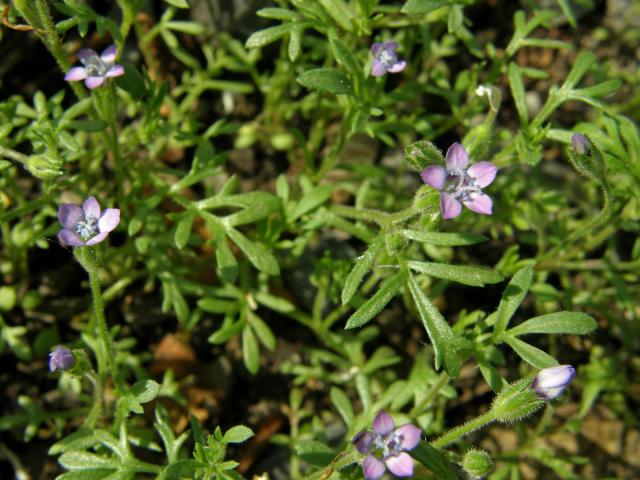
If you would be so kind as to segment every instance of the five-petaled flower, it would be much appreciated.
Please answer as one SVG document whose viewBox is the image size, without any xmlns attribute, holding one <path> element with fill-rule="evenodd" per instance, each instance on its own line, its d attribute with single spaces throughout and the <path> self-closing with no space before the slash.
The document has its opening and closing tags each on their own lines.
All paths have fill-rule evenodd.
<svg viewBox="0 0 640 480">
<path fill-rule="evenodd" d="M 576 371 L 574 367 L 570 365 L 557 365 L 559 366 L 549 367 L 541 370 L 534 379 L 531 386 L 539 398 L 543 400 L 550 400 L 554 399 L 560 395 L 570 383 L 574 376 Z"/>
<path fill-rule="evenodd" d="M 64 77 L 66 81 L 78 81 L 83 80 L 87 88 L 92 89 L 99 87 L 105 83 L 108 78 L 120 76 L 125 73 L 122 65 L 114 64 L 117 53 L 117 45 L 111 45 L 105 49 L 101 55 L 91 49 L 82 49 L 78 51 L 77 55 L 83 67 L 74 67 L 69 70 Z"/>
<path fill-rule="evenodd" d="M 76 363 L 76 359 L 72 352 L 67 348 L 63 346 L 57 346 L 49 355 L 49 369 L 52 373 L 56 370 L 68 370 L 72 368 Z"/>
<path fill-rule="evenodd" d="M 371 52 L 374 58 L 373 58 L 371 74 L 376 77 L 382 76 L 387 72 L 396 73 L 404 70 L 407 64 L 405 60 L 399 60 L 395 50 L 398 48 L 398 43 L 394 41 L 388 41 L 390 42 L 377 43 L 373 43 L 371 47 Z"/>
<path fill-rule="evenodd" d="M 440 202 L 440 207 L 443 218 L 450 219 L 458 216 L 461 212 L 462 204 L 471 210 L 478 213 L 488 215 L 492 215 L 492 199 L 481 190 L 491 184 L 495 178 L 498 168 L 490 162 L 485 161 L 476 163 L 468 168 L 469 158 L 468 153 L 463 145 L 455 142 L 448 150 L 446 154 L 446 168 L 438 165 L 430 166 L 420 173 L 421 177 L 425 183 L 441 191 Z"/>
<path fill-rule="evenodd" d="M 409 477 L 413 475 L 413 458 L 405 452 L 413 449 L 420 443 L 422 430 L 411 424 L 406 424 L 394 429 L 394 419 L 384 411 L 380 411 L 372 422 L 373 432 L 365 430 L 355 435 L 352 441 L 357 451 L 364 454 L 369 454 L 365 458 L 362 465 L 364 475 L 366 480 L 377 480 L 381 478 L 387 468 L 395 475 L 399 477 Z"/>
<path fill-rule="evenodd" d="M 58 217 L 63 229 L 59 232 L 58 237 L 62 243 L 73 247 L 94 245 L 104 240 L 109 233 L 116 228 L 120 220 L 120 209 L 108 208 L 101 212 L 101 208 L 94 196 L 90 196 L 83 202 L 82 207 L 72 204 L 64 204 L 59 207 L 58 213 Z"/>
</svg>

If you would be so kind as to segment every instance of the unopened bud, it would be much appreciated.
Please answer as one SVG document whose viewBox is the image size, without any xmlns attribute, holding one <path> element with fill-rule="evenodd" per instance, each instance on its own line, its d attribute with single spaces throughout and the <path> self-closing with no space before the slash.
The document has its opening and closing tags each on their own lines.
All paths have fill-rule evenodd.
<svg viewBox="0 0 640 480">
<path fill-rule="evenodd" d="M 587 138 L 583 135 L 579 133 L 573 133 L 571 140 L 572 147 L 575 153 L 581 155 L 585 155 L 589 154 L 589 146 L 590 144 Z"/>
<path fill-rule="evenodd" d="M 465 455 L 463 459 L 462 466 L 467 473 L 473 478 L 482 478 L 489 474 L 489 473 L 493 467 L 493 462 L 490 456 L 486 451 L 471 449 Z"/>
<path fill-rule="evenodd" d="M 574 367 L 570 365 L 561 365 L 542 369 L 535 377 L 531 385 L 532 388 L 538 397 L 543 400 L 549 400 L 554 399 L 560 395 L 566 388 L 574 377 L 576 371 Z"/>
<path fill-rule="evenodd" d="M 63 346 L 57 346 L 54 351 L 49 354 L 49 369 L 52 373 L 57 370 L 68 370 L 72 368 L 76 363 L 76 358 L 72 352 L 67 348 Z"/>
</svg>

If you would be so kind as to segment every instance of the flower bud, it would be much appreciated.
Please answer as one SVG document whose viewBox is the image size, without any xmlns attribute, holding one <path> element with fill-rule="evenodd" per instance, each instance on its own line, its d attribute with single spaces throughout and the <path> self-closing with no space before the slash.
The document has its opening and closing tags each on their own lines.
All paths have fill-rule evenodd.
<svg viewBox="0 0 640 480">
<path fill-rule="evenodd" d="M 54 351 L 49 354 L 49 368 L 52 373 L 56 370 L 68 370 L 72 368 L 76 363 L 76 358 L 72 352 L 67 348 L 63 346 L 57 346 Z"/>
<path fill-rule="evenodd" d="M 529 381 L 524 379 L 514 383 L 509 384 L 502 389 L 494 399 L 492 407 L 492 411 L 497 421 L 504 423 L 509 423 L 517 421 L 530 415 L 542 407 L 544 403 L 529 386 Z"/>
<path fill-rule="evenodd" d="M 575 368 L 570 365 L 559 365 L 541 370 L 534 379 L 531 386 L 538 397 L 543 400 L 549 400 L 554 399 L 562 393 L 574 377 L 575 373 Z"/>
<path fill-rule="evenodd" d="M 589 146 L 590 144 L 587 138 L 583 135 L 579 133 L 573 133 L 571 140 L 572 147 L 575 153 L 581 155 L 585 155 L 589 154 Z"/>
<path fill-rule="evenodd" d="M 482 450 L 470 449 L 465 455 L 463 459 L 462 466 L 467 473 L 473 478 L 482 478 L 489 474 L 489 473 L 493 467 L 493 463 L 489 454 Z"/>
</svg>

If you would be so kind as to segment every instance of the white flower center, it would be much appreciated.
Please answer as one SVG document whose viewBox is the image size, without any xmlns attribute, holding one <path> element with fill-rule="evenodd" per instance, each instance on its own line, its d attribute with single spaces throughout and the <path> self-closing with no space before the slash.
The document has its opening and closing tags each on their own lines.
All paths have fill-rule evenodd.
<svg viewBox="0 0 640 480">
<path fill-rule="evenodd" d="M 101 77 L 105 76 L 110 67 L 97 55 L 93 55 L 83 60 L 81 60 L 89 77 Z"/>
<path fill-rule="evenodd" d="M 85 241 L 86 241 L 94 237 L 98 232 L 97 218 L 90 216 L 78 222 L 75 226 L 75 230 L 78 235 Z"/>
<path fill-rule="evenodd" d="M 395 61 L 394 56 L 390 54 L 388 50 L 384 49 L 379 53 L 378 60 L 386 67 L 388 67 L 392 65 Z"/>
<path fill-rule="evenodd" d="M 456 169 L 452 171 L 449 171 L 445 183 L 444 190 L 455 198 L 460 201 L 465 201 L 470 200 L 471 195 L 475 193 L 481 193 L 481 188 L 476 183 L 476 179 L 470 175 L 468 173 L 466 169 Z"/>
</svg>

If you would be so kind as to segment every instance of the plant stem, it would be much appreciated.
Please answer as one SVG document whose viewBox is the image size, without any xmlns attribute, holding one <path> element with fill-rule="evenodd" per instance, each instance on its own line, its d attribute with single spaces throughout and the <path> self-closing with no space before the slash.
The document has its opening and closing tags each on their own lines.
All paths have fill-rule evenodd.
<svg viewBox="0 0 640 480">
<path fill-rule="evenodd" d="M 97 324 L 99 338 L 103 345 L 104 350 L 106 353 L 106 363 L 109 371 L 114 381 L 117 393 L 123 393 L 123 385 L 118 372 L 112 340 L 108 330 L 104 313 L 104 305 L 97 270 L 89 271 L 90 284 L 93 297 L 94 311 Z"/>
<path fill-rule="evenodd" d="M 414 418 L 420 414 L 424 408 L 426 406 L 431 403 L 436 396 L 439 392 L 442 387 L 447 383 L 450 377 L 446 372 L 442 372 L 436 382 L 432 385 L 422 401 L 415 405 L 409 413 L 410 417 Z"/>
<path fill-rule="evenodd" d="M 93 387 L 94 396 L 93 400 L 93 404 L 89 413 L 82 425 L 91 428 L 95 428 L 95 425 L 102 412 L 103 392 L 103 385 L 100 379 L 93 370 L 85 373 L 85 377 L 89 380 Z"/>
<path fill-rule="evenodd" d="M 493 422 L 496 420 L 495 414 L 492 410 L 475 418 L 464 424 L 454 428 L 447 432 L 431 443 L 432 446 L 436 448 L 442 448 L 454 442 L 460 438 Z"/>
</svg>

